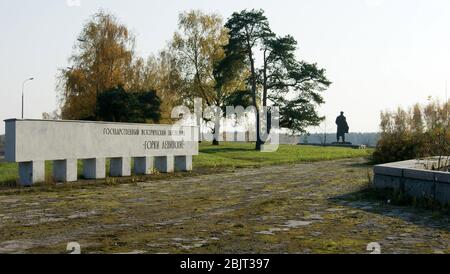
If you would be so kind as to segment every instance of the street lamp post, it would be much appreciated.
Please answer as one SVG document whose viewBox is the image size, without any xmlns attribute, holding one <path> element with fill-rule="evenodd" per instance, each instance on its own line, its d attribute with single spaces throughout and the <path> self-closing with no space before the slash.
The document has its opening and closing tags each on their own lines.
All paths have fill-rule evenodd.
<svg viewBox="0 0 450 274">
<path fill-rule="evenodd" d="M 23 81 L 22 88 L 22 120 L 24 117 L 24 90 L 25 84 L 27 81 L 31 81 L 35 79 L 32 77 L 30 78 L 29 78 Z"/>
</svg>

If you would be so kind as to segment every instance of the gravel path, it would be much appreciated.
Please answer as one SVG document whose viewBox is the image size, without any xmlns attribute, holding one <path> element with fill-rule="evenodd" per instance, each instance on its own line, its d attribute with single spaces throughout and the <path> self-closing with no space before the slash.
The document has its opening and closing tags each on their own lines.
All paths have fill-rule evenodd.
<svg viewBox="0 0 450 274">
<path fill-rule="evenodd" d="M 346 159 L 342 160 L 235 170 L 218 174 L 199 175 L 181 178 L 171 178 L 140 183 L 94 186 L 76 186 L 69 188 L 56 188 L 51 191 L 35 191 L 18 194 L 0 194 L 0 253 L 64 253 L 68 242 L 79 242 L 82 253 L 369 253 L 366 246 L 373 241 L 379 243 L 382 253 L 450 253 L 450 233 L 449 216 L 415 208 L 394 206 L 380 201 L 357 198 L 368 183 L 368 174 L 372 167 L 364 165 L 364 159 Z"/>
</svg>

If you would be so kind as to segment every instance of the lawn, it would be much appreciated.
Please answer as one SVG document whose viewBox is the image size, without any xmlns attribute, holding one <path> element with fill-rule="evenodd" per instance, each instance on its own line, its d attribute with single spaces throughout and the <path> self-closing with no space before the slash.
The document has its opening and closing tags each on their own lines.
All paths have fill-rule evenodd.
<svg viewBox="0 0 450 274">
<path fill-rule="evenodd" d="M 200 154 L 194 158 L 194 167 L 253 167 L 280 164 L 285 164 L 305 162 L 328 160 L 368 156 L 373 152 L 370 148 L 362 150 L 358 149 L 334 147 L 330 147 L 290 145 L 280 145 L 279 149 L 275 152 L 258 152 L 254 150 L 254 143 L 229 143 L 222 143 L 218 146 L 214 146 L 209 144 L 200 144 Z"/>
<path fill-rule="evenodd" d="M 275 152 L 258 152 L 254 150 L 254 143 L 239 143 L 223 142 L 218 146 L 214 146 L 207 143 L 200 144 L 200 154 L 194 157 L 193 162 L 194 168 L 218 168 L 222 167 L 227 168 L 255 167 L 279 164 L 287 164 L 314 161 L 328 160 L 368 156 L 373 150 L 367 149 L 362 150 L 358 149 L 333 147 L 306 146 L 290 145 L 280 145 L 279 149 Z M 14 184 L 18 177 L 18 169 L 17 164 L 11 163 L 0 163 L 0 184 Z M 51 174 L 52 166 L 51 161 L 46 161 L 46 175 Z M 78 167 L 79 174 L 81 174 L 82 168 L 82 164 L 79 160 Z"/>
</svg>

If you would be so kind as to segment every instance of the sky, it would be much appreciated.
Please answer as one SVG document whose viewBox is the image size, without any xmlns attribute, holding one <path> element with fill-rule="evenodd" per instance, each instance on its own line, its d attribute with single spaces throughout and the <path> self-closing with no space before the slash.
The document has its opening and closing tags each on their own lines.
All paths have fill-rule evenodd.
<svg viewBox="0 0 450 274">
<path fill-rule="evenodd" d="M 429 96 L 443 100 L 446 98 L 446 83 L 449 79 L 450 56 L 450 0 L 297 0 L 220 0 L 151 0 L 0 0 L 0 120 L 21 117 L 21 93 L 23 80 L 33 76 L 35 80 L 25 84 L 25 118 L 41 118 L 43 112 L 51 112 L 58 107 L 56 81 L 58 68 L 65 68 L 77 37 L 89 17 L 100 9 L 113 13 L 136 34 L 137 54 L 144 57 L 157 53 L 168 43 L 177 27 L 177 19 L 180 12 L 193 9 L 219 13 L 227 20 L 233 12 L 251 8 L 264 9 L 273 31 L 279 35 L 292 35 L 299 42 L 298 57 L 326 69 L 328 78 L 334 83 L 324 93 L 325 102 L 318 111 L 328 119 L 320 126 L 309 130 L 313 132 L 335 132 L 334 120 L 341 110 L 345 112 L 351 132 L 373 132 L 378 130 L 380 110 L 394 110 L 399 106 L 408 107 L 416 103 L 426 103 Z M 0 128 L 0 134 L 4 134 L 4 123 Z"/>
</svg>

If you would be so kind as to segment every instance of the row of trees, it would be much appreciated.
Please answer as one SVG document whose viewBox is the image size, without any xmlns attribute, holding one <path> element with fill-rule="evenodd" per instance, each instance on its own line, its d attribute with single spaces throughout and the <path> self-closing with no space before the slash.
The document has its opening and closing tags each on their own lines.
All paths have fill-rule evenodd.
<svg viewBox="0 0 450 274">
<path fill-rule="evenodd" d="M 164 49 L 158 54 L 145 59 L 136 55 L 135 50 L 135 36 L 113 15 L 101 11 L 96 14 L 86 23 L 75 44 L 73 53 L 69 59 L 70 66 L 59 71 L 58 78 L 58 86 L 61 109 L 61 115 L 62 119 L 85 120 L 101 120 L 97 115 L 98 97 L 104 92 L 120 87 L 126 92 L 144 92 L 155 91 L 161 103 L 160 110 L 160 122 L 171 123 L 170 114 L 172 107 L 181 103 L 180 92 L 182 85 L 181 75 L 172 52 L 168 49 Z"/>
<path fill-rule="evenodd" d="M 325 76 L 325 71 L 314 64 L 296 58 L 297 42 L 292 36 L 279 36 L 272 31 L 267 18 L 262 10 L 252 10 L 233 13 L 225 24 L 218 14 L 206 14 L 200 11 L 195 10 L 179 14 L 178 29 L 165 49 L 158 54 L 145 59 L 135 55 L 135 36 L 115 16 L 102 12 L 95 14 L 84 27 L 76 42 L 73 54 L 69 59 L 71 66 L 59 72 L 59 85 L 61 104 L 61 114 L 64 119 L 79 119 L 94 120 L 105 119 L 98 116 L 99 99 L 102 93 L 120 86 L 125 93 L 155 91 L 160 103 L 160 123 L 172 123 L 170 116 L 173 107 L 182 104 L 193 108 L 195 98 L 201 98 L 205 107 L 216 105 L 222 118 L 226 106 L 253 106 L 255 110 L 255 121 L 257 137 L 256 149 L 260 149 L 264 141 L 260 137 L 261 123 L 270 120 L 270 116 L 260 117 L 260 108 L 270 106 L 277 106 L 280 110 L 280 126 L 302 133 L 309 126 L 318 125 L 322 119 L 317 112 L 316 107 L 324 102 L 321 92 L 328 88 L 331 83 Z M 212 130 L 217 130 L 221 119 L 208 119 L 204 122 L 213 123 Z M 148 121 L 156 121 L 149 116 Z M 270 126 L 263 129 L 270 131 Z"/>
</svg>

